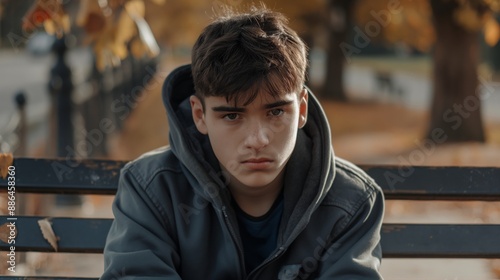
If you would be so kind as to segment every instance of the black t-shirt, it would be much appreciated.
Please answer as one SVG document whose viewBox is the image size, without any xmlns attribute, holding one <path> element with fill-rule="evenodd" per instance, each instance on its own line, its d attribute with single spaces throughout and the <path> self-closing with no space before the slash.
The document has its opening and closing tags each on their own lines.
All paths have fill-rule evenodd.
<svg viewBox="0 0 500 280">
<path fill-rule="evenodd" d="M 279 228 L 283 211 L 283 194 L 281 193 L 278 197 L 269 211 L 261 217 L 254 217 L 247 214 L 234 202 L 234 206 L 237 216 L 240 233 L 244 249 L 245 266 L 248 273 L 251 271 L 263 262 L 277 246 L 277 240 Z"/>
</svg>

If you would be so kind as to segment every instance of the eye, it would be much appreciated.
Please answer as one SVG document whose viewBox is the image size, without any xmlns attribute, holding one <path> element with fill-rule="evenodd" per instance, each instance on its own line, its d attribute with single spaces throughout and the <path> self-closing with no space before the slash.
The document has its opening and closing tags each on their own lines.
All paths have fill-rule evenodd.
<svg viewBox="0 0 500 280">
<path fill-rule="evenodd" d="M 239 118 L 239 114 L 235 113 L 231 113 L 223 115 L 223 119 L 230 121 L 233 121 L 238 119 Z"/>
<path fill-rule="evenodd" d="M 284 110 L 282 109 L 273 109 L 269 111 L 269 115 L 272 116 L 276 116 L 274 117 L 282 115 L 284 112 Z"/>
</svg>

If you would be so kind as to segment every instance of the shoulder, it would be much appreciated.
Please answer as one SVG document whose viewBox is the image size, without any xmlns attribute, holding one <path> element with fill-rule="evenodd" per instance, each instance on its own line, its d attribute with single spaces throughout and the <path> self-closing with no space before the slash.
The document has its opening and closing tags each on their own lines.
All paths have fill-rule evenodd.
<svg viewBox="0 0 500 280">
<path fill-rule="evenodd" d="M 181 164 L 175 155 L 174 155 L 169 146 L 166 146 L 147 152 L 125 165 L 122 170 L 122 174 L 128 174 L 133 176 L 138 183 L 145 187 L 149 185 L 158 175 L 166 172 L 176 174 L 182 173 Z"/>
<path fill-rule="evenodd" d="M 368 203 L 374 204 L 377 197 L 383 197 L 381 189 L 373 179 L 361 169 L 352 163 L 342 158 L 336 157 L 335 160 L 335 177 L 332 185 L 323 203 L 324 204 L 341 207 L 352 215 L 356 213 L 363 204 Z"/>
</svg>

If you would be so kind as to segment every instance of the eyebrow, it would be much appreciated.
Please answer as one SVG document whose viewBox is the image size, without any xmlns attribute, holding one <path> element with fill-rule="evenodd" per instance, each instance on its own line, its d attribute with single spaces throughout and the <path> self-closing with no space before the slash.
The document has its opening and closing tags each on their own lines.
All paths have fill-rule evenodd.
<svg viewBox="0 0 500 280">
<path fill-rule="evenodd" d="M 264 105 L 265 110 L 266 109 L 269 109 L 282 106 L 285 106 L 293 103 L 293 101 L 291 100 L 281 100 L 276 102 Z"/>
<path fill-rule="evenodd" d="M 212 110 L 216 112 L 245 112 L 245 108 L 238 107 L 222 106 L 215 106 L 217 107 L 212 107 Z"/>
<path fill-rule="evenodd" d="M 216 106 L 211 108 L 213 111 L 218 112 L 245 112 L 247 108 L 241 107 L 221 106 Z M 282 106 L 285 106 L 293 103 L 293 101 L 291 100 L 282 100 L 268 104 L 266 104 L 262 107 L 265 109 L 269 109 Z"/>
</svg>

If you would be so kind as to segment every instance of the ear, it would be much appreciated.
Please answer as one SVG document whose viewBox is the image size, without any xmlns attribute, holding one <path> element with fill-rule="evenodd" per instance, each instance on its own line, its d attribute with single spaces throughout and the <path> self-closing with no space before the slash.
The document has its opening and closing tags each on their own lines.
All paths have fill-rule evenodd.
<svg viewBox="0 0 500 280">
<path fill-rule="evenodd" d="M 300 128 L 304 127 L 307 121 L 308 109 L 308 92 L 305 87 L 299 94 L 299 123 L 298 127 Z"/>
<path fill-rule="evenodd" d="M 208 132 L 207 127 L 205 122 L 205 118 L 204 111 L 202 103 L 200 99 L 194 95 L 193 95 L 191 96 L 190 97 L 190 101 L 192 112 L 192 114 L 193 120 L 199 132 L 203 134 L 207 134 Z"/>
</svg>

